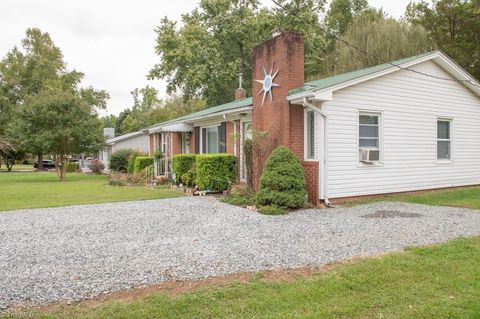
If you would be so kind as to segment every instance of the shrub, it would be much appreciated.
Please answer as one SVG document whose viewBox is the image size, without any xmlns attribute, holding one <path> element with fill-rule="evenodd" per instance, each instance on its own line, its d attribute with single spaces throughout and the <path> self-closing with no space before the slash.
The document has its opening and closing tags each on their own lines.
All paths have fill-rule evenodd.
<svg viewBox="0 0 480 319">
<path fill-rule="evenodd" d="M 112 186 L 125 186 L 127 185 L 126 178 L 125 179 L 126 174 L 120 173 L 114 173 L 110 175 L 108 179 L 108 184 Z"/>
<path fill-rule="evenodd" d="M 256 200 L 256 204 L 260 211 L 267 212 L 272 212 L 277 211 L 277 208 L 285 210 L 303 207 L 306 196 L 306 183 L 304 170 L 296 156 L 286 147 L 280 146 L 274 150 L 268 158 L 262 175 L 260 179 L 260 188 Z M 276 208 L 267 208 L 263 206 L 271 206 Z"/>
<path fill-rule="evenodd" d="M 181 179 L 182 181 L 186 186 L 193 187 L 196 185 L 197 174 L 196 173 L 196 168 L 195 161 L 188 171 L 181 176 Z"/>
<path fill-rule="evenodd" d="M 135 159 L 134 169 L 134 173 L 138 173 L 143 171 L 146 168 L 154 163 L 154 159 L 153 157 L 137 156 Z"/>
<path fill-rule="evenodd" d="M 73 172 L 77 172 L 79 169 L 79 164 L 74 162 L 68 162 L 66 168 L 66 172 L 70 173 Z"/>
<path fill-rule="evenodd" d="M 220 201 L 233 205 L 244 207 L 250 206 L 254 206 L 255 204 L 255 197 L 253 192 L 247 186 L 243 185 L 235 185 L 232 189 L 231 193 Z"/>
<path fill-rule="evenodd" d="M 196 169 L 197 177 L 196 182 L 200 189 L 216 191 L 222 191 L 227 189 L 232 184 L 236 182 L 236 158 L 234 155 L 226 154 L 202 154 L 196 156 Z"/>
<path fill-rule="evenodd" d="M 88 166 L 92 172 L 96 175 L 101 175 L 103 171 L 105 168 L 105 166 L 102 161 L 98 160 L 92 160 L 88 165 Z"/>
<path fill-rule="evenodd" d="M 128 159 L 127 172 L 130 173 L 134 173 L 135 169 L 135 162 L 136 158 L 140 156 L 143 157 L 147 157 L 147 154 L 140 152 L 136 151 L 132 151 Z"/>
<path fill-rule="evenodd" d="M 110 158 L 109 168 L 113 171 L 118 172 L 127 172 L 128 166 L 128 162 L 131 155 L 134 151 L 130 149 L 122 149 L 113 153 Z"/>
<path fill-rule="evenodd" d="M 188 178 L 189 178 L 193 175 L 191 173 L 188 177 L 188 173 L 195 164 L 196 156 L 195 154 L 178 154 L 173 157 L 172 162 L 172 168 L 174 173 L 176 174 L 177 182 L 181 182 L 185 184 L 189 184 L 183 179 L 184 175 Z M 193 183 L 195 183 L 194 180 Z"/>
</svg>

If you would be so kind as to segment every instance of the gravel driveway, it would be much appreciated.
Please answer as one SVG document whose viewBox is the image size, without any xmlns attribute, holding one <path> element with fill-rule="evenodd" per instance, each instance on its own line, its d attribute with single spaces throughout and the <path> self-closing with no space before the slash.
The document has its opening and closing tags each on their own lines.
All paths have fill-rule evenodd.
<svg viewBox="0 0 480 319">
<path fill-rule="evenodd" d="M 75 300 L 109 292 L 158 283 L 171 279 L 196 279 L 243 271 L 257 271 L 275 268 L 319 265 L 356 256 L 367 256 L 401 249 L 406 246 L 434 243 L 460 236 L 480 235 L 480 212 L 467 209 L 436 207 L 399 203 L 383 203 L 347 208 L 299 211 L 286 216 L 265 216 L 236 207 L 220 203 L 212 198 L 188 198 L 23 210 L 0 213 L 0 308 L 4 309 L 14 304 L 38 304 L 60 300 Z"/>
</svg>

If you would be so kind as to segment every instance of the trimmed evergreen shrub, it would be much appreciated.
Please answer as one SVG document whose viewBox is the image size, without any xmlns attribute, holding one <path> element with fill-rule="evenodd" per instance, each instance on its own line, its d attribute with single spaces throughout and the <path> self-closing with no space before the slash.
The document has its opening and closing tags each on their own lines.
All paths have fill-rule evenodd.
<svg viewBox="0 0 480 319">
<path fill-rule="evenodd" d="M 196 156 L 196 173 L 197 175 L 196 182 L 200 189 L 204 190 L 221 191 L 226 190 L 232 184 L 236 182 L 236 158 L 234 155 L 226 154 L 202 154 Z"/>
<path fill-rule="evenodd" d="M 154 158 L 152 157 L 137 156 L 135 159 L 134 169 L 134 173 L 137 173 L 141 172 L 147 167 L 154 164 Z"/>
<path fill-rule="evenodd" d="M 131 149 L 122 149 L 113 153 L 110 158 L 109 168 L 113 171 L 118 172 L 127 172 L 129 159 L 131 155 L 134 151 Z"/>
<path fill-rule="evenodd" d="M 173 171 L 176 175 L 177 182 L 181 182 L 185 184 L 188 184 L 183 178 L 195 164 L 196 156 L 196 154 L 178 154 L 173 156 L 172 163 L 172 167 Z"/>
<path fill-rule="evenodd" d="M 130 173 L 134 173 L 135 171 L 135 161 L 138 156 L 147 157 L 147 154 L 137 151 L 132 151 L 129 156 L 128 159 L 127 172 Z"/>
<path fill-rule="evenodd" d="M 280 209 L 286 210 L 291 209 L 300 208 L 304 205 L 306 197 L 306 183 L 304 170 L 296 156 L 286 147 L 280 146 L 274 150 L 268 158 L 260 180 L 259 192 L 257 193 L 256 204 L 260 212 L 267 212 L 271 213 Z M 271 206 L 275 208 L 264 208 Z"/>
</svg>

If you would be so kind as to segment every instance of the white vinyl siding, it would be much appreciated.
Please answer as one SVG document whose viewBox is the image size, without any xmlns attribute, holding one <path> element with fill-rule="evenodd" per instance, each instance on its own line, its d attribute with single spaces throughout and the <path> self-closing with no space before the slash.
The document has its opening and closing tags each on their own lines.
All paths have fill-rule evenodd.
<svg viewBox="0 0 480 319">
<path fill-rule="evenodd" d="M 325 102 L 322 107 L 328 118 L 328 194 L 330 198 L 387 193 L 446 187 L 480 184 L 480 99 L 460 83 L 429 78 L 407 71 L 398 71 L 391 74 L 375 79 L 335 92 L 332 101 Z M 382 165 L 358 165 L 358 113 L 366 111 L 381 112 L 381 131 L 380 136 Z M 437 119 L 452 118 L 451 146 L 455 161 L 443 166 L 437 159 Z M 429 61 L 412 68 L 443 77 L 451 77 L 433 62 Z"/>
</svg>

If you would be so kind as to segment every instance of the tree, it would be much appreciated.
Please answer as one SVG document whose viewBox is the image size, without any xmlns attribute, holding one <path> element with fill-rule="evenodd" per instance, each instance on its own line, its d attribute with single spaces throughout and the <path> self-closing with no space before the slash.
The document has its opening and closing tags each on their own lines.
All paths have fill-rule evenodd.
<svg viewBox="0 0 480 319">
<path fill-rule="evenodd" d="M 42 33 L 40 29 L 31 28 L 26 31 L 26 37 L 22 41 L 23 52 L 15 47 L 7 54 L 0 64 L 0 94 L 1 98 L 0 107 L 2 112 L 11 116 L 4 117 L 3 121 L 8 121 L 8 125 L 4 125 L 5 134 L 13 141 L 16 146 L 20 145 L 30 153 L 38 156 L 39 169 L 42 169 L 42 156 L 45 152 L 44 146 L 44 141 L 40 138 L 41 132 L 37 130 L 32 130 L 28 136 L 24 135 L 21 131 L 12 127 L 15 122 L 10 119 L 15 119 L 14 115 L 18 110 L 20 105 L 27 107 L 26 100 L 28 96 L 37 94 L 48 85 L 49 82 L 58 78 L 61 73 L 65 71 L 65 65 L 62 54 L 59 48 L 55 46 L 48 33 Z"/>
<path fill-rule="evenodd" d="M 102 128 L 96 109 L 105 107 L 106 95 L 91 88 L 82 89 L 66 84 L 60 80 L 53 83 L 48 87 L 43 89 L 37 94 L 29 96 L 26 102 L 27 107 L 22 107 L 19 113 L 19 127 L 27 134 L 34 130 L 39 130 L 39 136 L 44 142 L 44 148 L 53 155 L 56 164 L 58 176 L 61 181 L 65 180 L 66 174 L 67 160 L 71 155 L 92 152 L 96 152 L 102 148 L 104 142 Z M 76 81 L 80 82 L 81 76 Z"/>
<path fill-rule="evenodd" d="M 427 30 L 429 38 L 437 44 L 438 48 L 446 53 L 476 78 L 480 78 L 480 1 L 476 0 L 442 0 L 434 1 L 430 4 L 423 0 L 419 2 L 412 2 L 407 7 L 406 14 L 406 18 L 411 24 L 422 26 Z"/>
<path fill-rule="evenodd" d="M 306 56 L 306 74 L 318 73 L 324 52 L 324 36 L 309 23 L 319 24 L 325 0 L 282 0 L 278 2 L 288 10 L 276 8 L 272 10 L 259 7 L 259 0 L 202 0 L 198 8 L 182 16 L 182 25 L 179 29 L 176 23 L 165 17 L 157 29 L 157 41 L 156 52 L 161 60 L 149 73 L 149 79 L 162 78 L 167 80 L 169 94 L 180 91 L 186 98 L 199 97 L 206 100 L 208 105 L 217 105 L 231 100 L 236 87 L 239 72 L 244 75 L 244 86 L 251 94 L 251 50 L 261 42 L 271 37 L 273 31 L 278 28 L 288 30 L 301 31 L 305 34 Z M 296 14 L 308 20 L 308 22 L 298 18 Z"/>
<path fill-rule="evenodd" d="M 15 148 L 28 150 L 31 154 L 38 154 L 39 168 L 42 162 L 42 154 L 49 153 L 54 155 L 60 181 L 65 179 L 66 162 L 68 157 L 74 154 L 98 150 L 103 142 L 102 126 L 96 112 L 97 108 L 105 108 L 108 95 L 105 91 L 98 91 L 92 88 L 79 88 L 79 84 L 83 78 L 83 74 L 74 70 L 70 72 L 66 70 L 61 50 L 55 46 L 48 33 L 43 33 L 38 29 L 28 29 L 26 37 L 22 42 L 24 53 L 15 48 L 3 59 L 0 69 L 0 88 L 3 96 L 2 104 L 15 112 L 6 131 L 15 143 Z"/>
<path fill-rule="evenodd" d="M 352 71 L 379 64 L 383 61 L 392 61 L 430 51 L 436 46 L 430 41 L 426 32 L 421 26 L 413 25 L 390 18 L 385 17 L 382 11 L 377 11 L 377 13 L 367 12 L 356 17 L 345 32 L 342 38 L 353 45 L 367 51 L 372 55 L 368 55 L 341 42 L 337 42 L 332 51 L 327 58 L 327 63 L 331 67 L 327 74 L 330 75 L 339 74 Z"/>
</svg>

